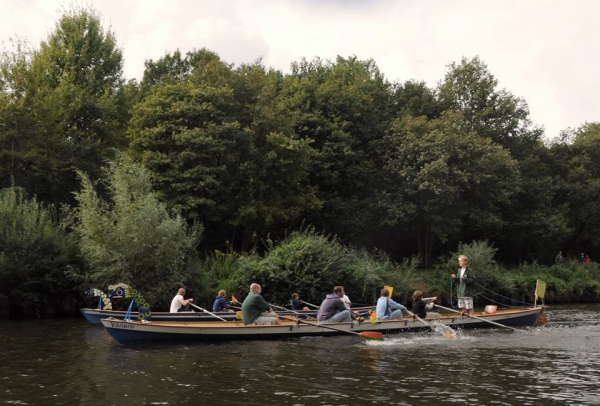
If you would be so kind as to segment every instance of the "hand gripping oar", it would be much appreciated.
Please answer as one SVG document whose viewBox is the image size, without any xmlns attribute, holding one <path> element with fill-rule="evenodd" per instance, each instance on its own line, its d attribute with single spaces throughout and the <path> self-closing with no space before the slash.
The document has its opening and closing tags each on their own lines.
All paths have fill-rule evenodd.
<svg viewBox="0 0 600 406">
<path fill-rule="evenodd" d="M 367 339 L 383 341 L 383 337 L 382 333 L 378 332 L 372 332 L 368 331 L 357 333 L 358 332 L 349 331 L 326 325 L 327 324 L 322 324 L 309 322 L 303 319 L 294 318 L 290 315 L 291 316 L 282 316 L 288 319 L 292 319 L 302 323 L 318 327 L 320 327 L 332 330 L 360 336 Z"/>
<path fill-rule="evenodd" d="M 466 315 L 467 317 L 471 317 L 491 324 L 514 331 L 518 331 L 515 328 L 508 326 L 489 320 L 487 320 L 481 317 L 473 315 L 467 314 Z M 434 305 L 443 309 L 449 311 L 456 313 L 461 313 L 460 311 L 444 307 L 440 305 L 434 304 Z"/>
<path fill-rule="evenodd" d="M 435 331 L 435 328 L 431 326 L 431 324 L 421 318 L 417 315 L 413 313 L 406 308 L 404 310 L 410 315 L 416 318 L 431 329 L 433 331 Z M 446 331 L 441 333 L 444 337 L 456 340 L 457 338 L 456 333 L 449 326 L 448 328 L 453 332 Z"/>
<path fill-rule="evenodd" d="M 196 308 L 213 316 L 214 317 L 226 322 L 228 321 L 207 310 L 203 308 L 192 303 L 188 303 L 192 306 Z"/>
</svg>

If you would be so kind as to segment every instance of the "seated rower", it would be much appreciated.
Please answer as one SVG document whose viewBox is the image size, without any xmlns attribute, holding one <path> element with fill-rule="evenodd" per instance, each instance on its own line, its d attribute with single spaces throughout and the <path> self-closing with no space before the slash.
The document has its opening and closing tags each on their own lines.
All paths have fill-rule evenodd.
<svg viewBox="0 0 600 406">
<path fill-rule="evenodd" d="M 380 321 L 387 320 L 402 319 L 403 317 L 402 311 L 406 308 L 402 305 L 389 298 L 389 293 L 388 289 L 384 288 L 381 291 L 381 295 L 377 303 L 376 309 L 377 319 Z"/>
<path fill-rule="evenodd" d="M 423 293 L 418 290 L 413 293 L 412 298 L 413 298 L 412 311 L 413 313 L 421 318 L 427 318 L 425 317 L 434 318 L 441 318 L 441 314 L 434 312 L 427 312 L 427 310 L 433 309 L 434 303 L 437 297 L 433 297 L 428 299 L 423 299 Z"/>
<path fill-rule="evenodd" d="M 301 310 L 305 311 L 309 310 L 309 308 L 305 306 L 303 306 L 303 302 L 299 298 L 299 297 L 298 293 L 293 293 L 290 301 L 291 309 L 291 310 L 296 311 Z"/>
<path fill-rule="evenodd" d="M 175 313 L 183 311 L 187 311 L 190 303 L 193 302 L 193 298 L 187 299 L 183 299 L 186 292 L 185 288 L 180 288 L 177 293 L 177 294 L 172 300 L 170 308 L 170 313 Z"/>
<path fill-rule="evenodd" d="M 327 295 L 321 304 L 317 316 L 318 322 L 320 323 L 341 322 L 352 321 L 353 317 L 351 311 L 346 308 L 342 299 L 344 292 L 343 286 L 335 286 L 332 293 Z"/>
<path fill-rule="evenodd" d="M 226 299 L 226 291 L 224 290 L 220 290 L 217 295 L 214 302 L 212 310 L 214 312 L 220 312 L 224 311 L 233 312 L 233 309 L 230 308 L 230 305 Z"/>
</svg>

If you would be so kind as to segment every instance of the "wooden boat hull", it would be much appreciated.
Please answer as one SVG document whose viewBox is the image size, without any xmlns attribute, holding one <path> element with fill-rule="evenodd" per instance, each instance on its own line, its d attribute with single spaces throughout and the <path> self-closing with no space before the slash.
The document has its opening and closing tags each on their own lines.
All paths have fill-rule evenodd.
<svg viewBox="0 0 600 406">
<path fill-rule="evenodd" d="M 167 312 L 153 312 L 148 320 L 153 321 L 214 321 L 218 319 L 207 313 L 201 312 L 190 311 L 186 312 L 171 313 Z M 106 310 L 87 308 L 81 308 L 80 311 L 87 321 L 91 323 L 100 325 L 102 319 L 109 318 L 124 320 L 126 316 L 127 311 L 120 311 Z M 295 313 L 291 312 L 277 312 L 281 314 L 292 315 L 300 314 L 305 317 L 310 317 L 315 318 L 317 311 L 300 311 Z M 215 314 L 224 319 L 233 321 L 236 320 L 236 314 L 231 312 L 216 312 Z M 130 316 L 132 320 L 138 320 L 138 312 L 131 312 Z"/>
<path fill-rule="evenodd" d="M 113 338 L 120 343 L 124 344 L 147 341 L 211 341 L 269 339 L 278 339 L 309 336 L 325 336 L 374 331 L 389 334 L 430 330 L 429 326 L 416 319 L 406 317 L 402 320 L 384 321 L 373 323 L 366 321 L 359 324 L 355 323 L 330 323 L 325 325 L 339 330 L 335 330 L 317 325 L 285 320 L 278 326 L 260 326 L 252 325 L 244 326 L 241 321 L 189 322 L 185 321 L 173 322 L 161 322 L 153 321 L 146 323 L 113 319 L 102 319 L 102 323 Z M 501 310 L 494 314 L 476 313 L 479 319 L 466 317 L 455 314 L 442 315 L 441 319 L 425 321 L 459 329 L 494 327 L 491 323 L 486 322 L 481 319 L 488 320 L 508 326 L 531 326 L 535 325 L 538 315 L 544 308 Z"/>
</svg>

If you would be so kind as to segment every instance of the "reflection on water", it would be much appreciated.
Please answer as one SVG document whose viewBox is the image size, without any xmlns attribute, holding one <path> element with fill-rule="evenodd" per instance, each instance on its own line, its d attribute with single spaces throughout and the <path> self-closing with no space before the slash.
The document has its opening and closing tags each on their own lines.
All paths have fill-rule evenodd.
<svg viewBox="0 0 600 406">
<path fill-rule="evenodd" d="M 84 320 L 0 321 L 0 404 L 65 405 L 193 405 L 217 401 L 221 404 L 314 406 L 319 405 L 429 405 L 433 404 L 506 405 L 598 405 L 600 369 L 600 305 L 553 307 L 548 312 L 550 323 L 544 328 L 521 328 L 516 332 L 500 329 L 458 331 L 458 340 L 448 339 L 438 332 L 386 336 L 384 341 L 368 341 L 351 335 L 332 338 L 305 338 L 275 341 L 250 341 L 204 344 L 157 344 L 127 347 L 119 345 L 100 327 L 87 324 Z"/>
</svg>

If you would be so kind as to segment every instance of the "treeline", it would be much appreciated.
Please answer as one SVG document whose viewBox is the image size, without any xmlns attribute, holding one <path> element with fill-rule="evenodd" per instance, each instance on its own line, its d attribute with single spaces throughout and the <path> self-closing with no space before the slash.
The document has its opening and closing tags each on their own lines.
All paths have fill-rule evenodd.
<svg viewBox="0 0 600 406">
<path fill-rule="evenodd" d="M 157 60 L 147 60 L 142 81 L 124 79 L 123 56 L 113 32 L 104 28 L 99 15 L 92 9 L 73 9 L 62 16 L 49 36 L 35 48 L 20 39 L 1 55 L 0 78 L 0 293 L 13 304 L 57 302 L 59 308 L 75 307 L 85 286 L 127 282 L 147 293 L 154 302 L 164 306 L 179 284 L 185 284 L 209 299 L 220 285 L 236 290 L 253 277 L 286 281 L 275 285 L 282 295 L 311 286 L 303 294 L 318 297 L 335 283 L 351 283 L 360 300 L 367 300 L 385 273 L 402 268 L 403 260 L 431 270 L 464 243 L 487 240 L 496 250 L 496 260 L 508 266 L 534 262 L 550 265 L 559 249 L 569 257 L 586 251 L 595 260 L 600 248 L 600 123 L 585 123 L 548 142 L 542 129 L 531 122 L 526 101 L 499 87 L 498 82 L 479 57 L 449 64 L 446 74 L 434 88 L 417 81 L 389 82 L 373 61 L 339 57 L 333 62 L 317 59 L 292 62 L 290 74 L 265 67 L 260 61 L 233 66 L 208 49 L 169 53 Z M 326 264 L 284 249 L 306 231 L 336 244 L 348 261 Z M 221 258 L 255 258 L 238 270 Z M 359 278 L 350 276 L 359 263 L 369 264 Z M 268 262 L 272 252 L 279 252 L 278 266 Z M 335 278 L 323 277 L 330 270 Z"/>
</svg>

